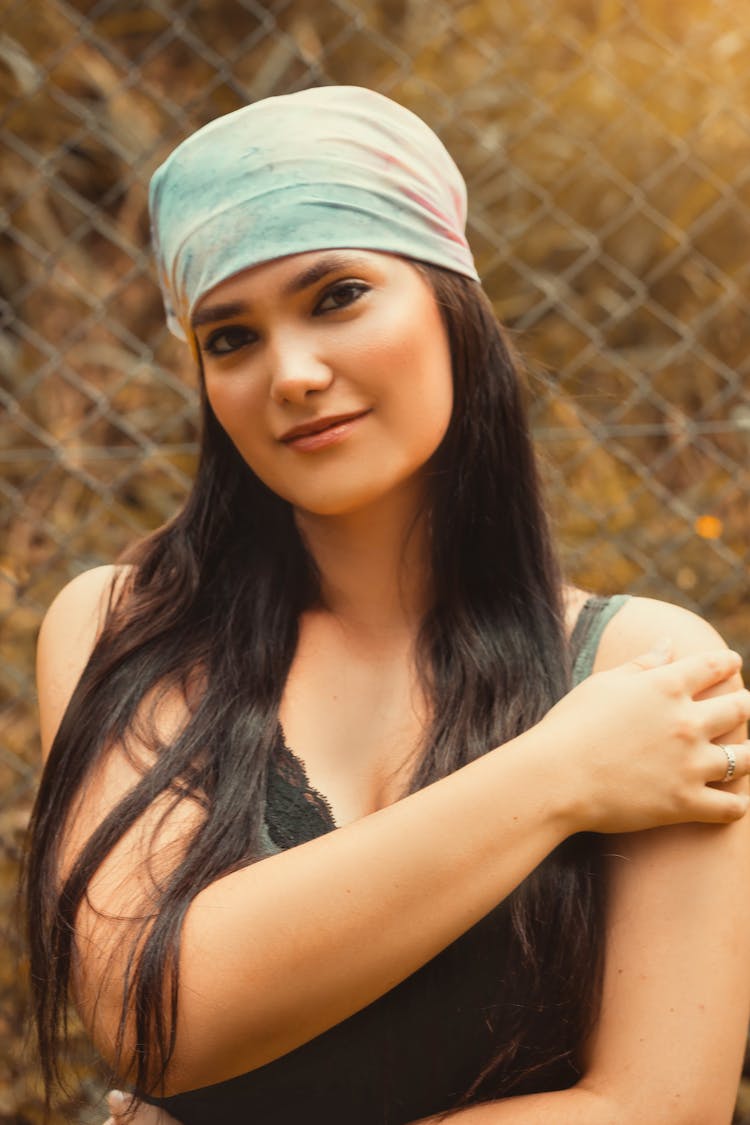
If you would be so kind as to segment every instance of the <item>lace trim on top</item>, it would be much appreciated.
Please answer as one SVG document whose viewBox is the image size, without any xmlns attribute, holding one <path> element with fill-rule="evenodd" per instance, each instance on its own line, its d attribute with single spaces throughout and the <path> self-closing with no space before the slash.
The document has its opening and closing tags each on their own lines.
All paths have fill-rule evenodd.
<svg viewBox="0 0 750 1125">
<path fill-rule="evenodd" d="M 269 774 L 267 798 L 266 823 L 270 837 L 279 848 L 286 849 L 315 838 L 337 827 L 330 804 L 324 795 L 310 784 L 304 763 L 288 746 L 279 723 L 278 739 Z"/>
<path fill-rule="evenodd" d="M 266 828 L 273 843 L 283 850 L 315 838 L 337 828 L 330 803 L 322 793 L 311 785 L 304 763 L 286 743 L 283 730 L 279 722 L 277 745 L 271 764 L 267 789 Z M 590 674 L 597 646 L 605 625 L 628 598 L 622 595 L 613 597 L 591 596 L 582 607 L 570 641 L 571 656 L 574 662 L 573 682 L 577 683 Z"/>
</svg>

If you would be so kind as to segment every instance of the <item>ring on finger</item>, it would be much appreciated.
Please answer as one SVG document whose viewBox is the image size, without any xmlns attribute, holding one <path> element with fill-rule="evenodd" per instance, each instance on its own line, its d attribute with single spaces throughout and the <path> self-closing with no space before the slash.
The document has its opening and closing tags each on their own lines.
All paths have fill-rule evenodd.
<svg viewBox="0 0 750 1125">
<path fill-rule="evenodd" d="M 715 745 L 725 754 L 727 761 L 727 766 L 725 774 L 721 781 L 723 783 L 730 781 L 734 776 L 736 768 L 736 758 L 735 753 L 731 746 L 716 743 Z"/>
</svg>

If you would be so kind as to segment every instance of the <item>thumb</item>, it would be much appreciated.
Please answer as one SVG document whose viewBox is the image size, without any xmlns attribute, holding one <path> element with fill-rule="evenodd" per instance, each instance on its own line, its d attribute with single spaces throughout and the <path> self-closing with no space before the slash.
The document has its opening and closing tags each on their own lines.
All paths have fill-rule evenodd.
<svg viewBox="0 0 750 1125">
<path fill-rule="evenodd" d="M 116 1118 L 126 1112 L 131 1100 L 126 1094 L 119 1090 L 112 1090 L 108 1093 L 106 1098 L 109 1110 L 113 1117 Z"/>
<path fill-rule="evenodd" d="M 630 664 L 639 670 L 647 670 L 661 666 L 670 662 L 674 656 L 673 641 L 669 638 L 662 638 L 648 651 L 633 659 Z"/>
</svg>

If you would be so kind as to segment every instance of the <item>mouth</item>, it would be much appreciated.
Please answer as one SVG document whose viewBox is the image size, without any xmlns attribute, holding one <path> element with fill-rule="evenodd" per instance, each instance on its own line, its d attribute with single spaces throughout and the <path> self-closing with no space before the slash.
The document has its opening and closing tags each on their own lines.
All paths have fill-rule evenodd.
<svg viewBox="0 0 750 1125">
<path fill-rule="evenodd" d="M 290 443 L 298 439 L 323 433 L 328 430 L 363 417 L 370 410 L 363 410 L 354 412 L 318 418 L 291 428 L 282 435 L 279 440 L 283 443 Z"/>
</svg>

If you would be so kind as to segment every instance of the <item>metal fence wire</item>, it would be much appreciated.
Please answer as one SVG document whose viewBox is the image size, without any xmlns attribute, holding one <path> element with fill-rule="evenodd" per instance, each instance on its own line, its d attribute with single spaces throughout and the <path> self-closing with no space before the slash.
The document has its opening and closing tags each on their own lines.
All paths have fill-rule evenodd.
<svg viewBox="0 0 750 1125">
<path fill-rule="evenodd" d="M 38 767 L 32 648 L 44 608 L 70 575 L 115 557 L 128 542 L 171 515 L 187 490 L 196 450 L 196 382 L 188 358 L 167 334 L 147 243 L 146 191 L 150 172 L 182 137 L 205 121 L 260 97 L 333 82 L 371 86 L 412 107 L 440 133 L 467 178 L 470 203 L 469 235 L 485 287 L 527 361 L 532 415 L 568 572 L 573 580 L 596 592 L 622 590 L 674 600 L 711 618 L 732 644 L 749 654 L 750 602 L 748 598 L 750 393 L 750 26 L 730 0 L 271 0 L 7 0 L 0 4 L 0 235 L 2 538 L 0 545 L 0 716 L 0 893 L 8 906 Z M 24 982 L 8 957 L 0 961 L 0 1121 L 38 1120 L 38 1084 L 20 1044 Z M 81 1076 L 82 1120 L 97 1088 Z"/>
</svg>

